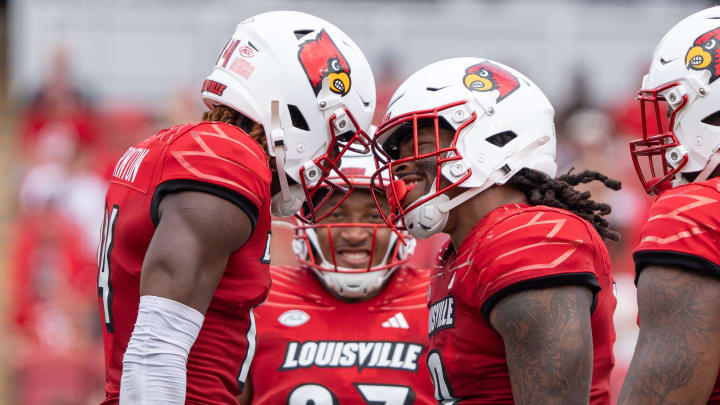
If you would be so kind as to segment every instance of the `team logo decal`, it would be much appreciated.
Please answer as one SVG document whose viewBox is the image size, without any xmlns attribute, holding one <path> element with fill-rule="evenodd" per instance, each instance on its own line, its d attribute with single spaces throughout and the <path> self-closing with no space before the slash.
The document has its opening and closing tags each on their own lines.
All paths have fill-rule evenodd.
<svg viewBox="0 0 720 405">
<path fill-rule="evenodd" d="M 305 312 L 301 310 L 289 310 L 281 314 L 278 318 L 278 322 L 285 326 L 294 327 L 302 325 L 306 323 L 310 319 L 310 315 Z"/>
<path fill-rule="evenodd" d="M 309 40 L 301 44 L 298 53 L 298 59 L 306 74 L 317 97 L 321 89 L 323 80 L 328 77 L 329 85 L 329 89 L 333 92 L 342 96 L 347 94 L 351 85 L 350 72 L 350 68 L 346 60 L 324 29 L 313 39 Z"/>
<path fill-rule="evenodd" d="M 496 90 L 500 93 L 496 101 L 497 103 L 519 88 L 519 83 L 518 79 L 505 69 L 489 61 L 485 61 L 474 65 L 466 69 L 466 73 L 463 79 L 464 84 L 469 90 L 483 92 Z"/>
<path fill-rule="evenodd" d="M 711 72 L 710 84 L 720 75 L 720 26 L 701 35 L 695 40 L 693 45 L 688 51 L 686 57 L 686 65 L 688 69 L 699 70 L 707 70 Z"/>
</svg>

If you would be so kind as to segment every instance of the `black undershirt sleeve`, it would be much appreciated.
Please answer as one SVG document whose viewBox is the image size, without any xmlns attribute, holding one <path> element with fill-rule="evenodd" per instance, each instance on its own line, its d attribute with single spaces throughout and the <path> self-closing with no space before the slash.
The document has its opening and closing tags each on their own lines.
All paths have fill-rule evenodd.
<svg viewBox="0 0 720 405">
<path fill-rule="evenodd" d="M 252 226 L 251 235 L 254 230 L 259 213 L 258 208 L 243 195 L 231 189 L 213 184 L 195 180 L 179 179 L 166 181 L 157 186 L 153 195 L 151 205 L 151 218 L 154 226 L 157 227 L 159 220 L 159 206 L 163 197 L 169 194 L 188 191 L 195 191 L 210 194 L 224 199 L 236 205 L 246 213 L 252 222 Z"/>
<path fill-rule="evenodd" d="M 493 307 L 504 298 L 515 293 L 528 290 L 550 288 L 570 285 L 574 285 L 588 287 L 593 293 L 593 301 L 591 307 L 591 315 L 594 311 L 597 303 L 597 295 L 601 288 L 595 274 L 590 272 L 584 272 L 580 273 L 569 273 L 549 275 L 519 282 L 506 287 L 500 290 L 487 299 L 483 304 L 480 311 L 489 323 L 490 313 Z"/>
<path fill-rule="evenodd" d="M 637 285 L 641 271 L 649 266 L 660 266 L 677 268 L 720 279 L 720 266 L 702 257 L 686 253 L 671 251 L 659 251 L 654 250 L 650 251 L 640 251 L 633 254 L 635 266 L 635 284 Z"/>
</svg>

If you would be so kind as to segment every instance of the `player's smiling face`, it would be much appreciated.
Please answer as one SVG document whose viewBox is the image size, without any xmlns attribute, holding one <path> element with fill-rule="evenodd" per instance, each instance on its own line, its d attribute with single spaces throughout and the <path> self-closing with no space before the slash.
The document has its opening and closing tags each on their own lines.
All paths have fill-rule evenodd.
<svg viewBox="0 0 720 405">
<path fill-rule="evenodd" d="M 437 174 L 436 155 L 435 155 L 402 163 L 393 167 L 393 175 L 404 182 L 409 190 L 402 202 L 403 207 L 407 207 L 411 204 L 430 191 Z M 438 150 L 434 124 L 418 128 L 417 147 L 418 156 L 430 154 Z M 415 143 L 413 138 L 412 131 L 408 131 L 399 142 L 399 159 L 414 156 Z M 441 149 L 449 146 L 454 134 L 451 130 L 440 127 L 439 132 L 439 145 Z"/>
<path fill-rule="evenodd" d="M 359 269 L 367 268 L 372 255 L 372 266 L 380 265 L 389 243 L 391 231 L 387 228 L 372 199 L 369 190 L 357 187 L 344 202 L 326 218 L 321 221 L 318 225 L 333 224 L 346 224 L 350 223 L 377 224 L 377 227 L 364 227 L 342 226 L 330 227 L 330 233 L 321 228 L 316 230 L 319 244 L 323 255 L 331 263 L 333 255 L 330 248 L 334 248 L 336 266 Z M 328 205 L 334 207 L 334 200 L 342 196 L 334 195 Z M 373 253 L 373 236 L 375 232 L 375 245 Z M 332 236 L 332 245 L 330 240 Z"/>
</svg>

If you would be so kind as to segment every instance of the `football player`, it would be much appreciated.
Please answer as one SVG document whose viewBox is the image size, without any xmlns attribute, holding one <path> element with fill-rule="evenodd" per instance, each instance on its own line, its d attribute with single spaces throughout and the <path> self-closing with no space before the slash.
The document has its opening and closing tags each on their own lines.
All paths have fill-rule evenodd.
<svg viewBox="0 0 720 405">
<path fill-rule="evenodd" d="M 429 272 L 404 265 L 414 247 L 414 240 L 406 235 L 406 244 L 399 243 L 396 235 L 385 225 L 370 196 L 369 179 L 375 168 L 372 155 L 345 154 L 341 171 L 354 184 L 354 191 L 340 207 L 317 225 L 296 225 L 292 248 L 301 265 L 293 267 L 270 267 L 273 285 L 267 302 L 255 311 L 259 340 L 246 391 L 240 399 L 241 404 L 407 404 L 435 404 L 430 379 L 424 359 L 427 347 L 427 312 L 426 303 Z"/>
<path fill-rule="evenodd" d="M 593 171 L 563 175 L 556 179 L 556 144 L 552 106 L 537 86 L 522 74 L 500 63 L 480 58 L 456 58 L 434 63 L 413 74 L 396 91 L 372 145 L 380 166 L 373 176 L 373 194 L 380 199 L 382 188 L 392 210 L 378 206 L 390 226 L 401 220 L 402 228 L 420 239 L 441 231 L 451 237 L 431 275 L 429 299 L 429 349 L 427 360 L 436 399 L 442 403 L 493 404 L 609 404 L 609 377 L 613 364 L 612 346 L 615 338 L 612 316 L 616 303 L 613 293 L 613 279 L 603 238 L 618 239 L 603 217 L 610 212 L 610 206 L 592 201 L 589 192 L 576 191 L 573 186 L 597 180 L 616 190 L 621 184 Z M 391 172 L 399 180 L 387 182 Z"/>
<path fill-rule="evenodd" d="M 202 97 L 208 109 L 200 123 L 180 125 L 162 131 L 130 148 L 116 165 L 106 199 L 106 209 L 99 255 L 98 289 L 106 359 L 106 398 L 103 404 L 236 404 L 254 355 L 256 332 L 252 310 L 266 299 L 270 285 L 269 262 L 270 215 L 292 216 L 307 198 L 301 217 L 309 222 L 332 211 L 326 200 L 309 203 L 319 188 L 326 189 L 328 175 L 337 172 L 337 164 L 344 151 L 362 147 L 363 128 L 368 126 L 374 110 L 374 81 L 366 59 L 351 39 L 336 27 L 320 19 L 296 12 L 274 12 L 256 16 L 241 23 L 222 51 L 202 89 Z M 349 182 L 333 181 L 334 199 L 351 189 Z"/>
<path fill-rule="evenodd" d="M 720 7 L 712 7 L 689 16 L 670 29 L 654 50 L 652 62 L 638 95 L 641 105 L 644 138 L 631 143 L 632 158 L 641 181 L 647 192 L 658 196 L 651 208 L 634 254 L 639 313 L 639 338 L 620 396 L 619 404 L 720 404 L 720 243 L 720 153 L 720 80 Z"/>
</svg>

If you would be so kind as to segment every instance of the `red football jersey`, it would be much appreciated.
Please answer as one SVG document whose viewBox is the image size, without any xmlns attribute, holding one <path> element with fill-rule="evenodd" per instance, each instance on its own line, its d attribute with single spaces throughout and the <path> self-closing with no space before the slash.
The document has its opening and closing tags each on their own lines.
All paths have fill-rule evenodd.
<svg viewBox="0 0 720 405">
<path fill-rule="evenodd" d="M 591 405 L 610 404 L 610 375 L 614 362 L 612 348 L 615 338 L 612 316 L 616 305 L 613 280 L 607 253 L 601 238 L 590 224 L 569 212 L 544 206 L 530 206 L 522 204 L 509 204 L 491 211 L 474 226 L 454 255 L 450 243 L 442 253 L 431 278 L 429 301 L 429 325 L 430 345 L 427 361 L 435 386 L 435 395 L 438 400 L 455 400 L 463 404 L 514 404 L 503 339 L 489 324 L 489 315 L 494 305 L 507 295 L 524 290 L 566 285 L 584 285 L 595 291 L 591 320 L 594 354 L 591 396 Z"/>
<path fill-rule="evenodd" d="M 258 346 L 249 376 L 253 389 L 253 403 L 290 405 L 323 404 L 345 405 L 352 404 L 395 404 L 408 405 L 435 404 L 430 378 L 425 362 L 427 335 L 427 312 L 426 303 L 429 271 L 410 268 L 399 268 L 381 293 L 365 302 L 347 303 L 333 297 L 323 288 L 311 270 L 301 267 L 271 267 L 273 284 L 268 301 L 256 310 L 258 334 Z"/>
<path fill-rule="evenodd" d="M 720 178 L 714 178 L 704 182 L 694 183 L 667 190 L 660 195 L 649 210 L 649 218 L 641 233 L 640 242 L 633 253 L 636 269 L 636 284 L 640 273 L 644 268 L 651 265 L 670 266 L 685 269 L 714 277 L 720 277 L 720 214 Z M 720 374 L 717 379 L 708 404 L 720 404 Z"/>
<path fill-rule="evenodd" d="M 160 132 L 129 149 L 116 165 L 106 197 L 106 208 L 98 259 L 99 263 L 98 290 L 101 317 L 104 323 L 103 333 L 106 364 L 106 399 L 102 404 L 117 404 L 122 370 L 122 360 L 137 317 L 141 266 L 158 221 L 158 207 L 164 194 L 182 191 L 202 191 L 229 200 L 243 209 L 254 222 L 254 230 L 246 244 L 229 258 L 227 268 L 215 292 L 198 337 L 190 352 L 187 364 L 187 404 L 234 404 L 245 380 L 255 348 L 255 328 L 252 310 L 264 301 L 270 289 L 269 256 L 270 214 L 269 210 L 271 174 L 263 148 L 238 128 L 227 124 L 203 122 L 198 124 L 177 126 Z"/>
</svg>

